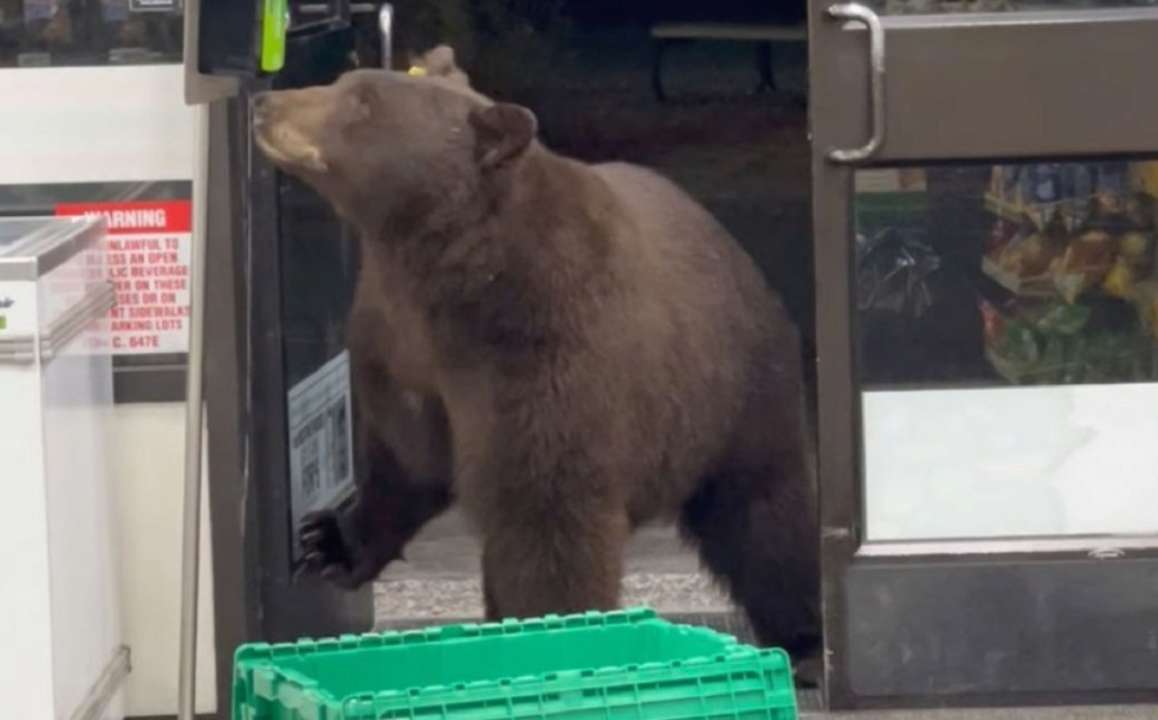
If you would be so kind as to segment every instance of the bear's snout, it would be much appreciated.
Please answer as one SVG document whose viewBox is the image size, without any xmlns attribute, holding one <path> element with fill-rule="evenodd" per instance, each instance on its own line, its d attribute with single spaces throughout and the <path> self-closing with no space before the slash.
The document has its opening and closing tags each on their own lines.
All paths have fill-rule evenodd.
<svg viewBox="0 0 1158 720">
<path fill-rule="evenodd" d="M 251 102 L 254 137 L 258 146 L 270 160 L 287 172 L 298 174 L 303 172 L 324 173 L 329 169 L 319 144 L 324 124 L 326 107 L 315 94 L 300 90 L 296 91 L 266 91 L 254 95 Z"/>
<path fill-rule="evenodd" d="M 252 103 L 252 109 L 254 122 L 255 126 L 260 126 L 269 122 L 270 109 L 273 104 L 272 99 L 272 94 L 266 90 L 253 96 Z"/>
<path fill-rule="evenodd" d="M 251 107 L 254 126 L 258 128 L 290 120 L 298 123 L 305 117 L 315 113 L 319 103 L 312 95 L 301 91 L 272 90 L 257 93 L 252 97 Z"/>
</svg>

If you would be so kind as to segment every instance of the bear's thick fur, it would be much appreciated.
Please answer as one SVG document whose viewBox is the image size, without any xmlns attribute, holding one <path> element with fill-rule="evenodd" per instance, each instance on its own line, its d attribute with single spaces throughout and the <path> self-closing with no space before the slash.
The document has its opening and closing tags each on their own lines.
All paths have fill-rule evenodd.
<svg viewBox="0 0 1158 720">
<path fill-rule="evenodd" d="M 618 604 L 625 543 L 635 527 L 653 521 L 676 521 L 711 570 L 746 610 L 760 641 L 797 652 L 812 649 L 818 634 L 818 542 L 816 494 L 804 419 L 800 348 L 792 322 L 746 253 L 710 215 L 676 186 L 648 170 L 624 164 L 586 165 L 554 154 L 537 141 L 536 117 L 526 108 L 494 102 L 453 79 L 364 70 L 352 72 L 330 86 L 261 94 L 253 101 L 257 141 L 271 161 L 314 186 L 359 233 L 364 257 L 348 334 L 361 419 L 371 457 L 357 527 L 341 528 L 332 516 L 313 517 L 302 535 L 311 565 L 338 584 L 357 585 L 373 579 L 422 525 L 454 501 L 460 504 L 482 538 L 486 614 L 491 618 L 613 608 Z"/>
</svg>

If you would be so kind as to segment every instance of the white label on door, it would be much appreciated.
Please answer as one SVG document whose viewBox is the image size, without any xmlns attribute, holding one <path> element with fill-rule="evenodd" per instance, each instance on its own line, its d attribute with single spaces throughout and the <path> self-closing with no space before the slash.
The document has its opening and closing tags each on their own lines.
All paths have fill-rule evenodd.
<svg viewBox="0 0 1158 720">
<path fill-rule="evenodd" d="M 301 551 L 295 535 L 303 517 L 309 513 L 333 507 L 354 491 L 349 354 L 344 351 L 289 390 L 287 404 L 292 516 L 295 537 L 291 541 L 295 561 Z"/>
</svg>

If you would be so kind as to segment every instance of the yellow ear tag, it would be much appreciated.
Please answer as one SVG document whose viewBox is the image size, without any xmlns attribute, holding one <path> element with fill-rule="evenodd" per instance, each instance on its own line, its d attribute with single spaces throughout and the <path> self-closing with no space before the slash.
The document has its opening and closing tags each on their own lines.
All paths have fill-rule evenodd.
<svg viewBox="0 0 1158 720">
<path fill-rule="evenodd" d="M 426 69 L 418 66 L 411 66 L 407 74 L 411 76 L 421 77 L 427 75 Z"/>
</svg>

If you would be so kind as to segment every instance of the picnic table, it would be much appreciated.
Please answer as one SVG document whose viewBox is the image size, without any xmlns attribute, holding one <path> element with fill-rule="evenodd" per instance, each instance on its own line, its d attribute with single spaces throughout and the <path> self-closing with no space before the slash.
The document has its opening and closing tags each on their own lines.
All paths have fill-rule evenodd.
<svg viewBox="0 0 1158 720">
<path fill-rule="evenodd" d="M 663 81 L 663 61 L 667 51 L 674 44 L 700 40 L 750 42 L 756 45 L 755 59 L 760 80 L 757 90 L 775 91 L 777 87 L 775 79 L 773 45 L 779 43 L 807 43 L 807 29 L 805 24 L 765 24 L 696 22 L 680 23 L 658 23 L 651 28 L 651 36 L 656 42 L 652 79 L 653 88 L 657 99 L 662 102 L 667 99 Z"/>
</svg>

